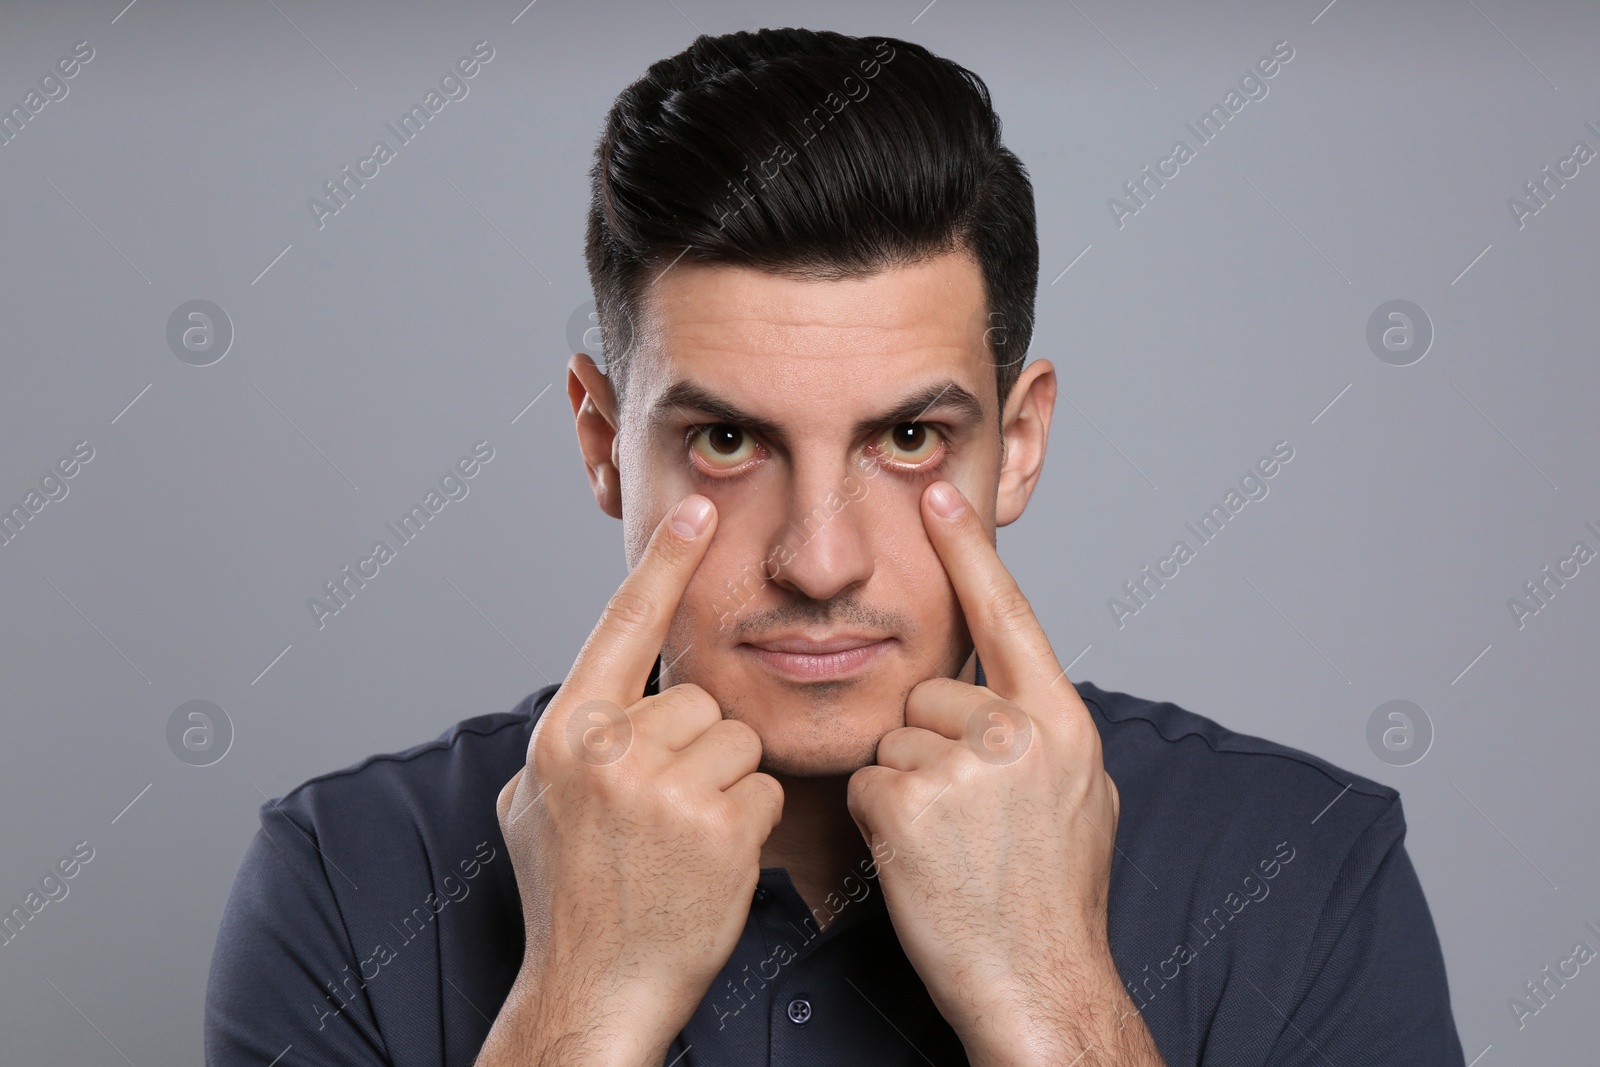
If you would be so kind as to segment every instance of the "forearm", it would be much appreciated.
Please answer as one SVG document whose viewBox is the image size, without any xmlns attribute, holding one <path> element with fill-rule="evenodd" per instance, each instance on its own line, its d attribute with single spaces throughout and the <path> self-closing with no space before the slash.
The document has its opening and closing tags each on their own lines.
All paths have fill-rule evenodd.
<svg viewBox="0 0 1600 1067">
<path fill-rule="evenodd" d="M 478 1067 L 660 1067 L 677 1030 L 628 1007 L 582 998 L 582 987 L 547 996 L 541 994 L 533 982 L 520 975 L 495 1020 L 474 1065 Z"/>
<path fill-rule="evenodd" d="M 1117 985 L 1080 1009 L 1071 1032 L 1077 1047 L 1087 1052 L 1080 1061 L 1080 1067 L 1164 1067 L 1165 1063 L 1138 1009 L 1121 985 Z"/>
<path fill-rule="evenodd" d="M 1013 997 L 1002 1007 L 985 1014 L 992 1023 L 970 1037 L 963 1035 L 972 1067 L 1165 1067 L 1162 1057 L 1137 1008 L 1122 985 L 1108 954 L 1105 963 L 1092 974 L 1067 975 L 1049 983 L 1035 983 L 1026 994 Z"/>
</svg>

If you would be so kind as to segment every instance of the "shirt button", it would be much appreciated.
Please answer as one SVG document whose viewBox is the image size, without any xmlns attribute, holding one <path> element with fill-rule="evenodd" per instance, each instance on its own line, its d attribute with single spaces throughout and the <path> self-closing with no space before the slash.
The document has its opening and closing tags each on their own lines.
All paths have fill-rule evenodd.
<svg viewBox="0 0 1600 1067">
<path fill-rule="evenodd" d="M 812 1009 L 808 999 L 796 998 L 787 1005 L 787 1013 L 790 1020 L 797 1025 L 806 1023 L 811 1017 Z"/>
<path fill-rule="evenodd" d="M 765 902 L 770 895 L 768 890 L 765 887 L 759 886 L 754 890 L 754 899 L 758 902 Z"/>
</svg>

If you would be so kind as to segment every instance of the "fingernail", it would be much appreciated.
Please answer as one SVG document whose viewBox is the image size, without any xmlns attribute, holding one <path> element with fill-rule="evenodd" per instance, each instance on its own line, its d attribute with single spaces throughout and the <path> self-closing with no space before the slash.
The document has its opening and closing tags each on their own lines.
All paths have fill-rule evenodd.
<svg viewBox="0 0 1600 1067">
<path fill-rule="evenodd" d="M 965 509 L 960 496 L 951 484 L 944 482 L 937 482 L 929 489 L 929 502 L 933 510 L 946 519 L 953 519 L 962 514 Z"/>
<path fill-rule="evenodd" d="M 703 496 L 692 495 L 685 498 L 677 507 L 670 522 L 671 528 L 683 539 L 692 541 L 706 530 L 711 510 L 711 502 Z"/>
</svg>

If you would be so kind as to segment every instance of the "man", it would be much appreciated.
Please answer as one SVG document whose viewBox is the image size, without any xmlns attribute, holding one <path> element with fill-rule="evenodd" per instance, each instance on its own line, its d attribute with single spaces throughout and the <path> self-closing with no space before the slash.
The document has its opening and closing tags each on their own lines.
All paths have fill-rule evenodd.
<svg viewBox="0 0 1600 1067">
<path fill-rule="evenodd" d="M 1031 187 L 975 75 L 908 42 L 784 29 L 697 39 L 619 96 L 597 147 L 587 255 L 608 354 L 606 371 L 578 353 L 567 376 L 580 448 L 598 506 L 622 522 L 629 571 L 566 677 L 507 712 L 463 721 L 434 742 L 319 778 L 266 805 L 220 929 L 207 1006 L 207 1055 L 216 1064 L 694 1064 L 1460 1064 L 1440 948 L 1410 860 L 1397 793 L 1305 754 L 1231 732 L 1188 711 L 1071 681 L 994 544 L 994 529 L 1019 519 L 1041 475 L 1057 384 L 1049 361 L 1026 364 L 1038 263 Z"/>
</svg>

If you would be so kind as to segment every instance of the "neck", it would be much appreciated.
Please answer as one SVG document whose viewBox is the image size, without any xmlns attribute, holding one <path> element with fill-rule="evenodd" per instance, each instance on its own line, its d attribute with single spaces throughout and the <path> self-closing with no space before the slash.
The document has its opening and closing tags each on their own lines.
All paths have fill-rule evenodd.
<svg viewBox="0 0 1600 1067">
<path fill-rule="evenodd" d="M 816 910 L 830 893 L 845 894 L 844 878 L 870 851 L 847 807 L 848 776 L 809 778 L 776 776 L 784 791 L 784 815 L 761 849 L 761 867 L 783 867 L 808 907 Z M 826 916 L 828 909 L 821 908 L 819 913 Z"/>
<path fill-rule="evenodd" d="M 818 907 L 830 893 L 845 893 L 845 877 L 872 853 L 848 809 L 847 798 L 849 775 L 826 777 L 797 777 L 775 775 L 784 792 L 783 817 L 762 847 L 760 862 L 763 868 L 782 867 L 809 908 L 818 909 L 814 914 L 827 915 L 828 909 Z M 956 677 L 961 681 L 975 685 L 976 653 L 970 651 Z"/>
</svg>

